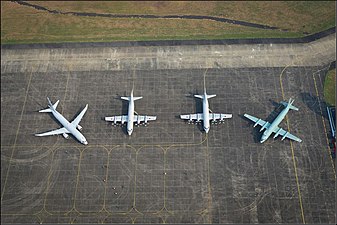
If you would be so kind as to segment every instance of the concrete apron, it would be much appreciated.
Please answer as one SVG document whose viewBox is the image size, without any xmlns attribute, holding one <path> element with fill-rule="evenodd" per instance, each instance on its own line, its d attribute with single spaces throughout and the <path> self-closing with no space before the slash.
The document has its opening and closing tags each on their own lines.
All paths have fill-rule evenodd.
<svg viewBox="0 0 337 225">
<path fill-rule="evenodd" d="M 34 71 L 35 72 L 46 72 L 51 70 L 58 71 L 104 71 L 109 70 L 113 71 L 130 70 L 177 69 L 212 68 L 231 68 L 254 67 L 274 67 L 297 66 L 317 66 L 327 64 L 336 60 L 336 32 L 325 37 L 308 43 L 269 44 L 234 44 L 212 45 L 190 45 L 168 46 L 145 46 L 111 47 L 41 48 L 10 49 L 2 48 L 1 53 L 1 73 L 13 73 Z"/>
</svg>

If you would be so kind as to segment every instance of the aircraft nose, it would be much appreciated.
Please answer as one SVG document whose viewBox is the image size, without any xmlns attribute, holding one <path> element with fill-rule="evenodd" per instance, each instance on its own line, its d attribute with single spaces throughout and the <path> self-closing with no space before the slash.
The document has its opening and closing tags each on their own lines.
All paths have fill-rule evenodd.
<svg viewBox="0 0 337 225">
<path fill-rule="evenodd" d="M 204 128 L 206 133 L 210 132 L 209 131 L 209 128 Z"/>
<path fill-rule="evenodd" d="M 132 130 L 129 130 L 127 131 L 129 136 L 132 134 Z"/>
<path fill-rule="evenodd" d="M 84 145 L 88 145 L 88 143 L 86 140 L 84 141 L 83 142 Z"/>
</svg>

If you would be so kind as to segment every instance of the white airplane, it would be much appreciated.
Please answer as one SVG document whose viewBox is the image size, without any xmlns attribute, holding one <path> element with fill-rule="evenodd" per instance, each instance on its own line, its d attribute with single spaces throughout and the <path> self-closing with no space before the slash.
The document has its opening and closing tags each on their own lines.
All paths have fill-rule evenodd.
<svg viewBox="0 0 337 225">
<path fill-rule="evenodd" d="M 135 112 L 134 107 L 134 101 L 142 98 L 144 97 L 134 97 L 133 94 L 133 89 L 132 89 L 130 97 L 121 97 L 121 99 L 129 101 L 128 110 L 128 115 L 105 117 L 105 121 L 109 121 L 114 122 L 111 124 L 116 125 L 118 121 L 119 122 L 123 125 L 126 121 L 127 123 L 127 131 L 128 135 L 131 135 L 133 131 L 133 126 L 136 121 L 137 125 L 141 125 L 141 122 L 144 122 L 145 127 L 146 126 L 148 121 L 152 121 L 156 120 L 156 116 L 150 116 L 144 115 L 146 116 L 139 115 Z M 137 115 L 134 114 L 136 113 Z"/>
<path fill-rule="evenodd" d="M 41 110 L 38 112 L 51 112 L 54 116 L 64 127 L 62 128 L 44 133 L 39 134 L 35 134 L 35 136 L 45 136 L 62 134 L 64 138 L 69 139 L 69 135 L 67 134 L 71 133 L 81 144 L 87 145 L 88 143 L 86 139 L 76 128 L 78 128 L 80 131 L 82 128 L 79 124 L 82 118 L 86 112 L 88 107 L 88 103 L 86 106 L 82 111 L 71 123 L 66 119 L 57 111 L 56 112 L 56 108 L 59 102 L 59 100 L 53 105 L 48 97 L 47 96 L 48 104 L 48 108 L 46 109 Z"/>
<path fill-rule="evenodd" d="M 203 100 L 203 113 L 180 115 L 180 118 L 183 119 L 188 120 L 191 124 L 195 119 L 197 123 L 201 120 L 203 120 L 203 129 L 204 129 L 206 133 L 208 133 L 210 128 L 210 121 L 211 119 L 213 124 L 214 123 L 218 120 L 222 121 L 227 118 L 232 118 L 232 114 L 222 114 L 210 112 L 209 106 L 208 99 L 217 96 L 215 95 L 207 95 L 206 91 L 205 82 L 205 78 L 204 81 L 204 94 L 202 95 L 194 95 L 194 97 L 199 98 Z"/>
<path fill-rule="evenodd" d="M 260 143 L 262 143 L 266 141 L 272 133 L 276 133 L 275 134 L 273 138 L 275 138 L 279 135 L 283 136 L 281 140 L 283 140 L 286 138 L 288 138 L 298 142 L 302 142 L 302 140 L 279 127 L 278 126 L 284 118 L 290 109 L 298 111 L 298 108 L 292 105 L 294 101 L 290 98 L 288 102 L 281 101 L 281 104 L 285 107 L 280 113 L 274 120 L 272 123 L 267 122 L 263 120 L 247 114 L 244 114 L 244 116 L 254 122 L 254 127 L 258 125 L 262 126 L 260 130 L 261 131 L 264 129 L 266 129 L 263 134 L 261 138 Z"/>
</svg>

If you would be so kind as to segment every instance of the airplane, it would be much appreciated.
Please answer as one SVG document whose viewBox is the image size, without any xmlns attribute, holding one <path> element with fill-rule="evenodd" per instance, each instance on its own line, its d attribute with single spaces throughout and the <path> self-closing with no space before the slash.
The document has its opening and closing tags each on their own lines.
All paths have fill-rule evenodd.
<svg viewBox="0 0 337 225">
<path fill-rule="evenodd" d="M 264 129 L 266 129 L 263 134 L 261 138 L 260 143 L 262 143 L 266 141 L 272 133 L 276 133 L 275 134 L 273 138 L 275 138 L 279 135 L 283 136 L 281 140 L 283 140 L 286 138 L 288 138 L 298 142 L 302 142 L 302 140 L 279 127 L 278 126 L 284 118 L 290 109 L 298 111 L 299 109 L 296 107 L 292 105 L 294 101 L 294 100 L 290 98 L 288 102 L 281 101 L 280 104 L 281 104 L 285 107 L 280 113 L 274 120 L 272 123 L 270 123 L 247 114 L 244 114 L 244 116 L 254 122 L 255 122 L 254 127 L 258 125 L 262 126 L 263 127 L 259 130 L 261 131 Z"/>
<path fill-rule="evenodd" d="M 57 105 L 58 107 L 59 100 L 54 104 L 53 105 L 48 97 L 47 96 L 48 104 L 48 108 L 38 111 L 41 112 L 51 112 L 54 116 L 63 126 L 64 127 L 55 130 L 39 134 L 35 134 L 35 136 L 45 136 L 62 134 L 64 138 L 69 139 L 69 135 L 68 134 L 70 133 L 81 143 L 85 145 L 89 144 L 88 143 L 86 139 L 76 128 L 78 128 L 80 131 L 82 128 L 79 124 L 82 118 L 86 112 L 88 108 L 88 103 L 82 111 L 71 123 L 66 119 L 57 111 L 56 110 Z"/>
<path fill-rule="evenodd" d="M 121 97 L 121 99 L 129 101 L 128 110 L 128 115 L 105 117 L 105 121 L 109 121 L 113 122 L 112 125 L 116 125 L 118 121 L 119 122 L 123 125 L 126 121 L 127 123 L 127 132 L 130 137 L 131 133 L 132 135 L 134 122 L 136 122 L 137 125 L 141 125 L 141 122 L 144 122 L 145 127 L 147 125 L 148 121 L 152 121 L 156 120 L 156 116 L 150 116 L 144 115 L 146 116 L 138 115 L 138 114 L 134 109 L 134 101 L 144 98 L 142 97 L 134 97 L 133 94 L 133 89 L 132 87 L 131 95 L 128 97 Z M 137 115 L 134 114 L 136 113 Z"/>
<path fill-rule="evenodd" d="M 205 76 L 204 79 L 204 94 L 202 95 L 194 95 L 194 97 L 202 99 L 203 103 L 203 113 L 192 114 L 180 115 L 180 118 L 186 120 L 190 123 L 192 123 L 194 119 L 198 124 L 202 119 L 203 121 L 203 129 L 204 129 L 206 133 L 208 133 L 210 129 L 210 120 L 214 123 L 218 120 L 223 121 L 227 118 L 232 118 L 232 114 L 222 114 L 210 112 L 209 106 L 208 99 L 211 98 L 215 97 L 217 95 L 207 95 L 206 91 L 205 82 Z"/>
</svg>

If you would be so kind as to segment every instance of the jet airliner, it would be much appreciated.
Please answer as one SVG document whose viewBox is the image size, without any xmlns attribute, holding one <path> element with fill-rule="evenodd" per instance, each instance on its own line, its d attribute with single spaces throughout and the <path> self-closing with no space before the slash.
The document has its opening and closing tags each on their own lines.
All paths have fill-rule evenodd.
<svg viewBox="0 0 337 225">
<path fill-rule="evenodd" d="M 88 108 L 88 103 L 82 111 L 71 123 L 66 119 L 57 111 L 56 110 L 57 105 L 58 107 L 59 100 L 54 104 L 53 105 L 48 97 L 47 96 L 48 104 L 48 108 L 46 109 L 41 110 L 38 112 L 51 112 L 54 116 L 63 126 L 64 127 L 55 130 L 39 134 L 35 134 L 35 136 L 45 136 L 62 134 L 64 138 L 69 139 L 69 133 L 73 135 L 79 142 L 85 145 L 89 144 L 88 143 L 85 137 L 78 131 L 82 129 L 82 128 L 79 124 L 82 118 L 86 112 Z M 79 130 L 76 129 L 78 128 Z"/>
</svg>

